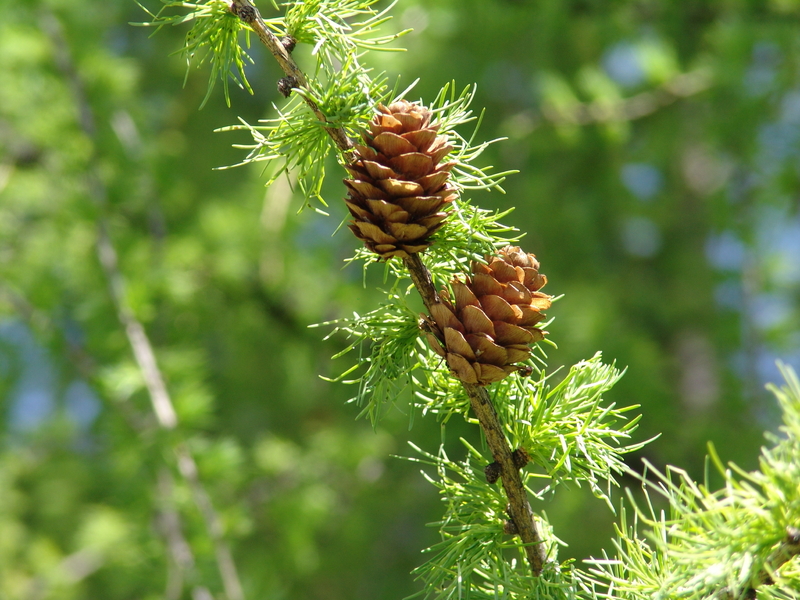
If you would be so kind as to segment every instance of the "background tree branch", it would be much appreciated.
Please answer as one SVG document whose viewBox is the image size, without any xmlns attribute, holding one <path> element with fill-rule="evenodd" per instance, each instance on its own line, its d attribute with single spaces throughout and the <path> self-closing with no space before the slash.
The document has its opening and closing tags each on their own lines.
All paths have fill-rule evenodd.
<svg viewBox="0 0 800 600">
<path fill-rule="evenodd" d="M 167 431 L 174 431 L 178 425 L 177 415 L 156 359 L 154 350 L 142 324 L 135 316 L 125 297 L 125 280 L 118 263 L 117 253 L 109 235 L 107 221 L 103 215 L 108 209 L 108 194 L 97 166 L 98 147 L 96 121 L 77 69 L 71 59 L 71 51 L 60 22 L 52 13 L 45 11 L 42 22 L 56 50 L 55 55 L 58 66 L 71 84 L 76 106 L 79 110 L 81 127 L 87 137 L 93 144 L 92 156 L 86 176 L 89 193 L 100 210 L 97 220 L 97 252 L 119 320 L 123 327 L 145 383 L 159 427 Z M 188 447 L 182 442 L 175 442 L 172 446 L 179 472 L 188 484 L 202 516 L 213 544 L 220 575 L 229 600 L 244 600 L 244 595 L 234 560 L 224 535 L 220 519 L 200 479 L 196 463 Z"/>
</svg>

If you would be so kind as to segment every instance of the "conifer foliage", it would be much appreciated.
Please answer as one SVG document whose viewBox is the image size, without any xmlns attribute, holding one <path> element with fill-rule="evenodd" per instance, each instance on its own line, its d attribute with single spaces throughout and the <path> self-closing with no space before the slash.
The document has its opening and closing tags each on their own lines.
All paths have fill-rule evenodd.
<svg viewBox="0 0 800 600">
<path fill-rule="evenodd" d="M 651 490 L 666 496 L 672 510 L 669 516 L 634 508 L 635 523 L 629 526 L 623 510 L 614 551 L 582 568 L 558 561 L 556 537 L 535 502 L 567 483 L 586 484 L 611 507 L 610 490 L 625 469 L 623 456 L 644 444 L 630 441 L 639 417 L 628 418 L 631 407 L 615 407 L 602 397 L 622 374 L 598 355 L 574 366 L 556 382 L 547 365 L 544 314 L 554 299 L 540 290 L 548 283 L 535 256 L 512 244 L 498 219 L 461 197 L 468 188 L 499 188 L 503 175 L 490 175 L 475 163 L 486 145 L 463 137 L 456 129 L 472 119 L 469 90 L 457 98 L 450 83 L 428 106 L 387 87 L 385 75 L 375 76 L 362 64 L 366 51 L 382 49 L 397 36 L 380 36 L 376 30 L 390 15 L 374 10 L 375 0 L 308 0 L 282 3 L 286 16 L 264 20 L 251 0 L 210 0 L 196 4 L 165 0 L 163 10 L 152 17 L 154 26 L 195 22 L 184 52 L 191 59 L 199 50 L 211 53 L 214 77 L 230 78 L 247 88 L 238 33 L 255 34 L 271 51 L 287 74 L 279 89 L 293 96 L 275 119 L 256 126 L 244 125 L 255 141 L 245 161 L 283 162 L 278 171 L 296 169 L 309 199 L 318 197 L 325 171 L 321 162 L 332 151 L 348 176 L 344 181 L 350 229 L 364 245 L 352 260 L 362 261 L 365 269 L 380 258 L 393 282 L 384 304 L 367 314 L 343 318 L 331 324 L 349 335 L 359 357 L 345 375 L 359 388 L 356 399 L 373 419 L 379 418 L 381 406 L 412 397 L 411 403 L 446 422 L 455 415 L 480 424 L 473 441 L 464 440 L 465 458 L 452 460 L 444 451 L 415 449 L 413 459 L 433 470 L 425 475 L 438 488 L 447 509 L 438 525 L 442 541 L 429 549 L 429 560 L 415 571 L 425 598 L 519 599 L 540 598 L 794 598 L 800 588 L 798 529 L 800 525 L 800 429 L 800 387 L 793 372 L 785 371 L 788 387 L 777 392 L 786 416 L 785 437 L 764 453 L 760 471 L 747 474 L 717 462 L 727 484 L 719 493 L 692 481 L 677 469 L 660 475 Z M 315 64 L 300 69 L 291 54 L 295 42 L 312 45 Z M 409 306 L 411 282 L 429 311 L 421 318 Z M 475 442 L 482 433 L 486 447 Z"/>
</svg>

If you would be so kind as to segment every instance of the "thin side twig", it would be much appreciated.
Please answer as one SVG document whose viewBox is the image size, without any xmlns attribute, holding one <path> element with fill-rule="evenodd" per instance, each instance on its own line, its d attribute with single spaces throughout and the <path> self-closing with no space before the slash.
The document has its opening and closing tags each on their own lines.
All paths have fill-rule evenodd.
<svg viewBox="0 0 800 600">
<path fill-rule="evenodd" d="M 612 102 L 596 101 L 585 103 L 578 103 L 560 110 L 547 105 L 542 108 L 543 117 L 556 124 L 572 124 L 583 125 L 637 120 L 653 113 L 681 99 L 704 92 L 711 87 L 713 83 L 707 70 L 701 69 L 679 74 L 659 87 L 630 97 Z"/>
<path fill-rule="evenodd" d="M 163 468 L 159 471 L 157 489 L 161 502 L 158 520 L 158 525 L 167 541 L 169 552 L 173 567 L 168 570 L 165 594 L 165 600 L 179 600 L 182 595 L 184 584 L 187 579 L 195 581 L 196 564 L 193 552 L 182 532 L 180 515 L 174 505 L 173 499 L 174 495 L 173 489 L 174 485 L 172 474 L 167 468 Z M 192 591 L 192 597 L 197 599 L 208 598 L 214 598 L 205 586 L 194 584 Z"/>
</svg>

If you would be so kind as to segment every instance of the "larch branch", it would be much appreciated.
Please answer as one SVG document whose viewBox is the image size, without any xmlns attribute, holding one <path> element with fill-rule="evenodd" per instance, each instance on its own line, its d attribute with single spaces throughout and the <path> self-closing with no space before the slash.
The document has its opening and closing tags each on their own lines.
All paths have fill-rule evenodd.
<svg viewBox="0 0 800 600">
<path fill-rule="evenodd" d="M 546 558 L 546 549 L 533 517 L 532 510 L 518 469 L 514 463 L 512 452 L 503 432 L 500 420 L 485 388 L 464 383 L 474 411 L 482 428 L 495 461 L 501 466 L 503 486 L 510 505 L 509 511 L 524 544 L 527 558 L 533 574 L 538 576 L 542 571 Z M 287 77 L 293 77 L 300 88 L 306 86 L 306 78 L 282 43 L 266 26 L 257 8 L 248 0 L 233 0 L 231 10 L 252 28 L 266 47 L 270 50 Z M 403 260 L 427 309 L 439 300 L 429 272 L 417 253 Z M 327 127 L 327 131 L 336 146 L 346 154 L 352 151 L 353 144 L 342 128 Z M 313 102 L 306 98 L 307 103 L 321 122 L 328 121 Z"/>
</svg>

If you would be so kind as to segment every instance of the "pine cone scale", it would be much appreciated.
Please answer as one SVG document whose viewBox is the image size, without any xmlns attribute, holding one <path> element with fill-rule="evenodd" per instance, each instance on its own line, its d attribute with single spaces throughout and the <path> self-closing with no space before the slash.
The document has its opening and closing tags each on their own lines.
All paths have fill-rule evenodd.
<svg viewBox="0 0 800 600">
<path fill-rule="evenodd" d="M 403 134 L 401 136 L 413 145 L 421 152 L 426 152 L 434 143 L 437 138 L 436 130 L 432 128 L 425 129 L 421 129 Z"/>
<path fill-rule="evenodd" d="M 426 154 L 417 152 L 410 152 L 390 159 L 386 162 L 396 174 L 401 175 L 404 179 L 413 180 L 417 180 L 429 174 L 433 170 L 434 163 L 431 157 Z"/>
<path fill-rule="evenodd" d="M 368 181 L 360 180 L 345 180 L 345 182 L 350 191 L 351 199 L 353 201 L 365 198 L 375 198 L 384 199 L 387 197 L 385 192 Z"/>
<path fill-rule="evenodd" d="M 351 214 L 355 214 L 359 216 L 363 220 L 369 219 L 372 214 L 367 211 L 356 205 L 350 202 L 346 201 L 346 204 L 351 213 Z"/>
<path fill-rule="evenodd" d="M 374 137 L 371 141 L 372 146 L 388 158 L 393 158 L 401 155 L 415 152 L 417 149 L 411 142 L 401 136 L 391 132 L 385 131 Z"/>
<path fill-rule="evenodd" d="M 473 365 L 479 365 L 479 363 L 473 363 L 459 354 L 451 353 L 447 353 L 446 359 L 449 366 L 459 379 L 467 383 L 476 384 L 479 382 L 479 377 L 478 373 Z"/>
<path fill-rule="evenodd" d="M 517 324 L 523 327 L 530 327 L 534 326 L 544 319 L 544 315 L 539 311 L 545 309 L 532 306 L 529 307 L 523 307 L 519 308 L 521 315 Z M 549 302 L 547 306 L 549 309 Z"/>
<path fill-rule="evenodd" d="M 412 112 L 411 113 L 398 111 L 395 113 L 394 118 L 401 123 L 401 127 L 406 130 L 417 130 L 425 128 L 429 125 L 430 117 L 430 112 L 423 108 L 424 112 L 420 111 Z M 396 103 L 389 107 L 389 111 L 398 107 L 403 108 L 403 104 L 402 102 Z"/>
<path fill-rule="evenodd" d="M 435 150 L 430 149 L 428 150 L 434 162 L 437 163 L 444 158 L 447 154 L 453 150 L 453 146 L 446 144 Z"/>
<path fill-rule="evenodd" d="M 369 177 L 376 180 L 389 179 L 396 175 L 395 171 L 391 168 L 374 161 L 365 161 L 362 163 L 366 172 Z"/>
<path fill-rule="evenodd" d="M 377 226 L 371 223 L 362 221 L 360 222 L 355 222 L 351 227 L 358 236 L 359 232 L 363 236 L 368 236 L 378 244 L 391 244 L 395 239 L 391 236 L 385 233 Z"/>
<path fill-rule="evenodd" d="M 513 371 L 513 369 L 503 368 L 494 365 L 482 363 L 475 363 L 473 367 L 478 379 L 478 383 L 484 385 L 502 380 Z"/>
<path fill-rule="evenodd" d="M 479 296 L 494 295 L 498 297 L 502 294 L 502 287 L 500 283 L 489 274 L 481 273 L 476 273 L 473 277 L 473 282 L 471 287 L 474 293 Z"/>
<path fill-rule="evenodd" d="M 509 304 L 528 304 L 531 302 L 532 298 L 530 291 L 525 288 L 522 284 L 516 281 L 510 281 L 504 290 L 503 297 Z"/>
<path fill-rule="evenodd" d="M 498 295 L 490 294 L 481 297 L 481 306 L 492 321 L 503 321 L 510 322 L 518 316 L 508 301 Z"/>
<path fill-rule="evenodd" d="M 444 330 L 445 345 L 452 352 L 472 361 L 476 360 L 476 356 L 466 337 L 461 332 L 449 327 Z"/>
<path fill-rule="evenodd" d="M 530 350 L 525 346 L 524 348 L 506 347 L 506 350 L 508 358 L 508 363 L 512 363 L 523 362 L 529 358 L 530 354 Z"/>
<path fill-rule="evenodd" d="M 425 218 L 430 215 L 434 216 L 437 213 L 431 214 L 443 205 L 442 198 L 435 196 L 412 196 L 408 197 L 397 198 L 396 203 L 409 213 L 413 218 Z"/>
<path fill-rule="evenodd" d="M 391 235 L 397 240 L 403 242 L 411 242 L 422 237 L 427 233 L 428 229 L 422 225 L 416 224 L 399 223 L 395 222 L 390 222 L 386 224 Z"/>
<path fill-rule="evenodd" d="M 543 296 L 538 296 L 534 298 L 531 305 L 539 310 L 545 310 L 551 307 L 551 298 L 548 296 L 541 295 Z"/>
<path fill-rule="evenodd" d="M 493 321 L 494 326 L 496 333 L 496 341 L 504 346 L 510 346 L 520 344 L 529 344 L 533 339 L 533 334 L 528 330 L 524 328 L 505 321 Z"/>
<path fill-rule="evenodd" d="M 378 153 L 374 149 L 367 145 L 354 144 L 354 150 L 357 154 L 363 160 L 374 160 L 378 157 Z M 350 169 L 351 167 L 349 164 L 346 168 Z"/>
<path fill-rule="evenodd" d="M 485 334 L 481 335 L 469 334 L 466 338 L 467 342 L 473 350 L 476 356 L 480 356 L 481 363 L 486 363 L 501 367 L 508 364 L 508 353 L 504 348 L 494 343 L 489 336 Z"/>
<path fill-rule="evenodd" d="M 459 318 L 464 325 L 467 333 L 485 333 L 493 337 L 496 335 L 492 321 L 481 308 L 471 305 L 467 305 L 463 310 L 459 312 Z"/>
<path fill-rule="evenodd" d="M 420 184 L 412 181 L 405 181 L 397 179 L 385 179 L 376 181 L 376 182 L 387 195 L 387 199 L 390 197 L 401 197 L 419 196 L 424 194 L 424 190 Z"/>
<path fill-rule="evenodd" d="M 467 306 L 473 306 L 480 307 L 481 305 L 474 293 L 470 289 L 469 287 L 460 282 L 453 282 L 452 286 L 453 290 L 456 309 L 459 311 L 463 310 Z"/>
<path fill-rule="evenodd" d="M 417 181 L 422 187 L 431 193 L 440 191 L 449 178 L 449 171 L 444 171 L 440 170 L 420 178 Z"/>
<path fill-rule="evenodd" d="M 443 303 L 438 303 L 431 306 L 431 315 L 439 329 L 443 332 L 447 327 L 452 328 L 462 332 L 464 331 L 464 327 L 461 323 L 455 316 L 452 311 L 448 309 Z"/>
<path fill-rule="evenodd" d="M 370 123 L 369 126 L 371 137 L 375 137 L 385 132 L 396 134 L 402 133 L 402 123 L 395 119 L 391 118 L 387 119 L 385 115 L 383 115 L 376 118 L 376 120 Z M 368 144 L 370 141 L 369 136 L 362 135 L 362 137 Z"/>
</svg>

